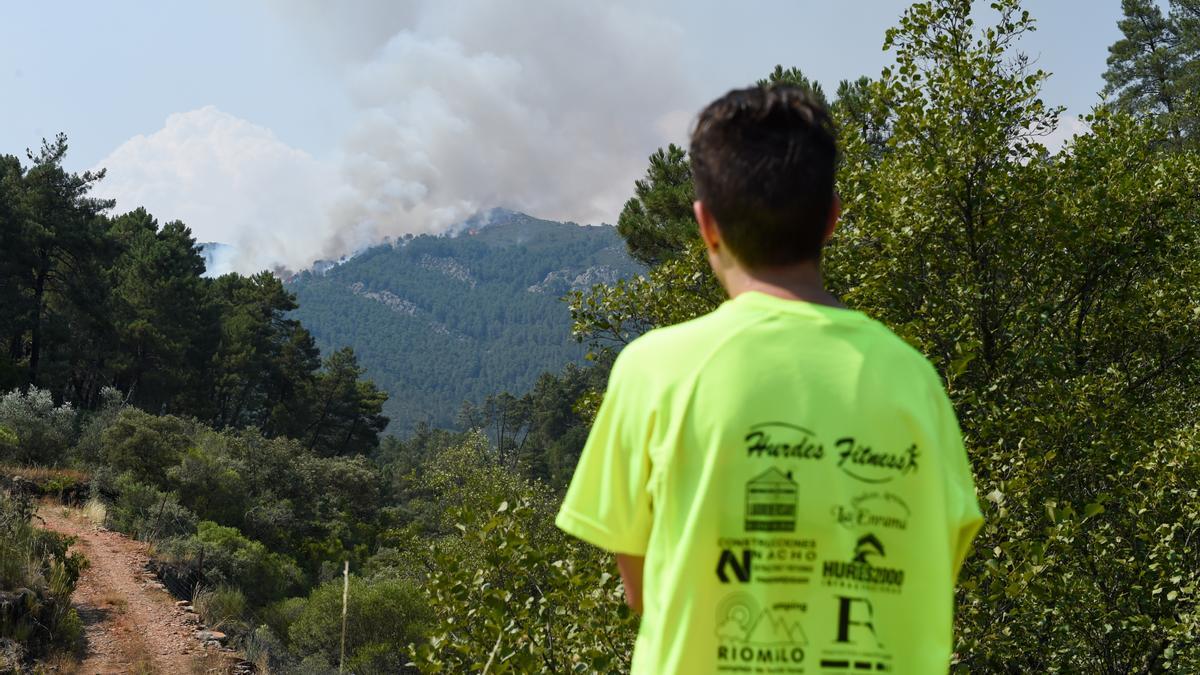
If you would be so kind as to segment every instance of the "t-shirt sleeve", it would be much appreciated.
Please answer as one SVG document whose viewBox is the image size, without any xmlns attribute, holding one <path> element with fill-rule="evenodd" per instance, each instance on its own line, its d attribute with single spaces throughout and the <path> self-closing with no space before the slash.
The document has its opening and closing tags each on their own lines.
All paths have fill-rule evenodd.
<svg viewBox="0 0 1200 675">
<path fill-rule="evenodd" d="M 607 390 L 556 520 L 557 526 L 568 533 L 608 551 L 632 555 L 645 555 L 652 519 L 652 507 L 648 485 L 651 467 L 647 444 L 649 426 L 654 413 L 639 399 L 644 392 L 629 376 L 637 374 L 636 369 L 628 367 L 624 352 L 614 365 Z"/>
<path fill-rule="evenodd" d="M 944 457 L 947 465 L 948 525 L 953 563 L 952 570 L 956 578 L 969 552 L 973 539 L 981 527 L 983 519 L 979 506 L 973 477 L 961 430 L 953 407 L 938 379 L 938 393 Z"/>
</svg>

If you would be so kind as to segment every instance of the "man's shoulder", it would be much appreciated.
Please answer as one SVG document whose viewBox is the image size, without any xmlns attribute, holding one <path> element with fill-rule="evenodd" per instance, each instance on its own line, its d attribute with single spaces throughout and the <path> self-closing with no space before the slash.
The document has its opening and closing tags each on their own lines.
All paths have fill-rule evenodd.
<svg viewBox="0 0 1200 675">
<path fill-rule="evenodd" d="M 618 357 L 628 365 L 652 365 L 656 368 L 668 367 L 672 364 L 687 365 L 693 361 L 699 351 L 712 344 L 729 325 L 720 318 L 720 308 L 694 319 L 669 326 L 656 328 L 638 337 L 623 349 Z"/>
<path fill-rule="evenodd" d="M 937 369 L 926 354 L 882 322 L 871 318 L 870 322 L 873 335 L 871 340 L 872 351 L 877 363 L 882 362 L 888 364 L 890 370 L 906 373 L 911 377 L 915 377 L 925 385 L 930 385 L 940 390 L 943 386 L 942 378 Z"/>
</svg>

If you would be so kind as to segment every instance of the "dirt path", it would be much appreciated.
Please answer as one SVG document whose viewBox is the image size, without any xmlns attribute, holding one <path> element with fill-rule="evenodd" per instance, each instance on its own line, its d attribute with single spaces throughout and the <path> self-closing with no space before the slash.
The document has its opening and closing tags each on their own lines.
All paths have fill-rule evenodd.
<svg viewBox="0 0 1200 675">
<path fill-rule="evenodd" d="M 43 505 L 38 512 L 47 529 L 77 537 L 72 550 L 84 554 L 91 564 L 82 574 L 72 600 L 84 623 L 87 645 L 85 657 L 77 672 L 83 675 L 128 673 L 174 675 L 224 671 L 219 655 L 206 653 L 204 647 L 192 636 L 197 627 L 194 617 L 175 605 L 173 597 L 155 585 L 156 581 L 146 569 L 148 544 L 130 539 L 118 533 L 96 528 L 76 511 L 53 505 Z"/>
</svg>

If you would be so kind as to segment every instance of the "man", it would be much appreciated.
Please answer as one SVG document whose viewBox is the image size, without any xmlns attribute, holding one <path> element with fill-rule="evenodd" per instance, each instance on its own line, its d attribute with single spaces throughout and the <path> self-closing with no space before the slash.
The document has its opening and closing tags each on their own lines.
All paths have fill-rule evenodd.
<svg viewBox="0 0 1200 675">
<path fill-rule="evenodd" d="M 709 105 L 699 116 L 690 149 L 697 199 L 693 206 L 712 269 L 731 299 L 695 321 L 653 331 L 628 345 L 614 365 L 605 397 L 556 523 L 564 530 L 616 554 L 630 605 L 644 613 L 631 665 L 633 673 L 945 673 L 952 653 L 953 582 L 982 519 L 956 418 L 936 372 L 924 358 L 880 324 L 843 306 L 821 286 L 820 253 L 838 221 L 840 206 L 834 188 L 836 145 L 828 112 L 802 89 L 779 86 L 733 91 Z"/>
</svg>

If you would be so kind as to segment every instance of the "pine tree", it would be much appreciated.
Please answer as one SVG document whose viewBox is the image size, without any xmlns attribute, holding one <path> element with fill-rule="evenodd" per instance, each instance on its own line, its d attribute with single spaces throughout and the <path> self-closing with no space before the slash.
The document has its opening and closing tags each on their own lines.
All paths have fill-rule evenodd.
<svg viewBox="0 0 1200 675">
<path fill-rule="evenodd" d="M 1155 0 L 1122 0 L 1123 17 L 1118 23 L 1123 37 L 1109 47 L 1108 69 L 1104 74 L 1106 85 L 1104 92 L 1116 108 L 1140 117 L 1160 119 L 1176 146 L 1195 136 L 1200 122 L 1200 115 L 1197 95 L 1200 82 L 1200 3 L 1195 0 L 1171 0 L 1169 13 L 1165 15 Z"/>
</svg>

